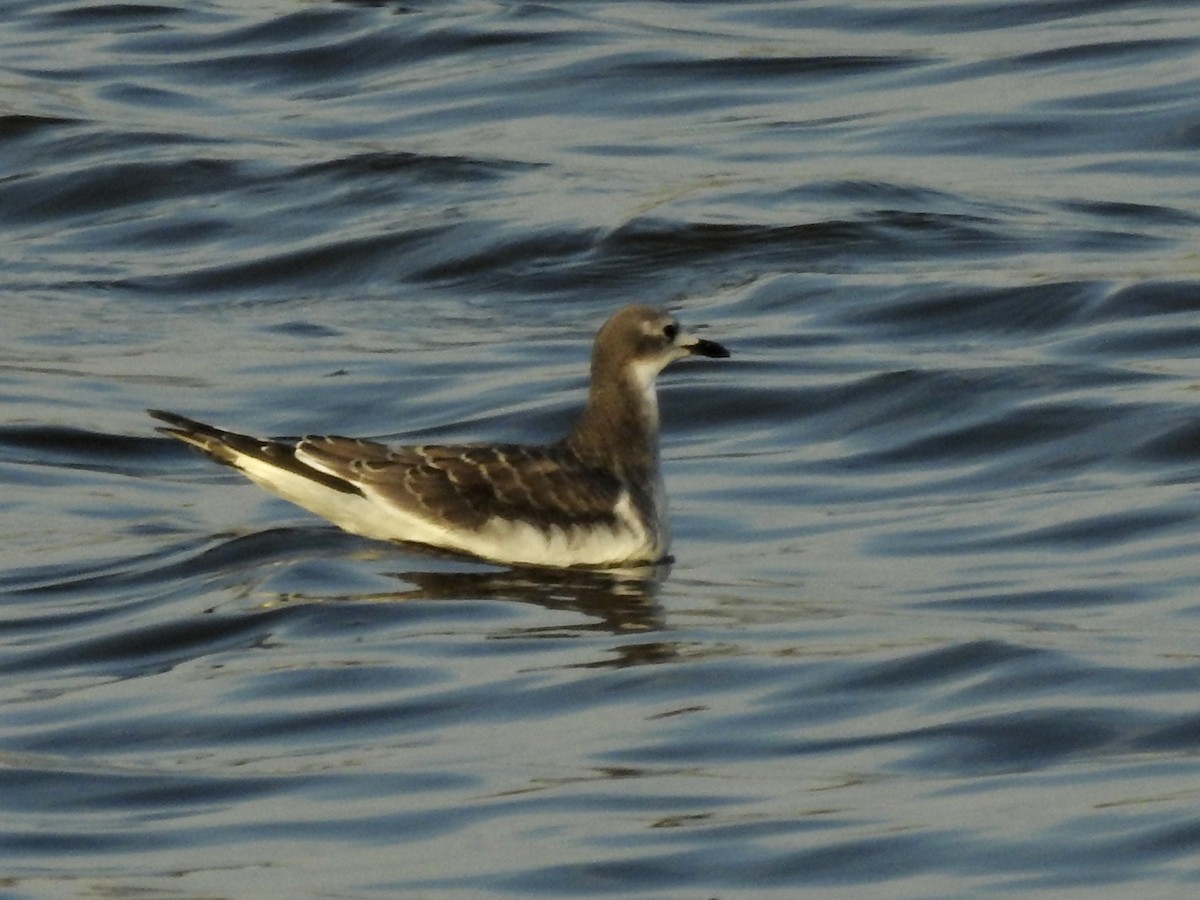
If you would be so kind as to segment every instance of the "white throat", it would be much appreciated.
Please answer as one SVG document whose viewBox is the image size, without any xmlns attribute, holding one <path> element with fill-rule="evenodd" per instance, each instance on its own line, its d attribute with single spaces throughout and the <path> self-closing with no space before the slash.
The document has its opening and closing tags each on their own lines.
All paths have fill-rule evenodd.
<svg viewBox="0 0 1200 900">
<path fill-rule="evenodd" d="M 629 363 L 629 376 L 636 395 L 640 399 L 643 415 L 652 428 L 657 430 L 659 423 L 659 415 L 656 384 L 657 377 L 663 367 L 658 360 L 642 360 Z"/>
</svg>

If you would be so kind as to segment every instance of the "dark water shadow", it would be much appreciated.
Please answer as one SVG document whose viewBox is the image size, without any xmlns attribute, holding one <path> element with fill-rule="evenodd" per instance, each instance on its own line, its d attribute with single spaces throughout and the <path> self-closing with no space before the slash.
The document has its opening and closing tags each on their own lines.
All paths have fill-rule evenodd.
<svg viewBox="0 0 1200 900">
<path fill-rule="evenodd" d="M 593 629 L 616 633 L 660 630 L 665 626 L 662 610 L 655 597 L 667 573 L 664 567 L 647 567 L 639 570 L 602 571 L 592 570 L 550 570 L 515 568 L 493 572 L 444 572 L 411 570 L 387 574 L 414 585 L 411 589 L 373 596 L 372 600 L 406 600 L 443 601 L 488 599 L 536 605 L 546 609 L 574 611 L 598 620 Z"/>
</svg>

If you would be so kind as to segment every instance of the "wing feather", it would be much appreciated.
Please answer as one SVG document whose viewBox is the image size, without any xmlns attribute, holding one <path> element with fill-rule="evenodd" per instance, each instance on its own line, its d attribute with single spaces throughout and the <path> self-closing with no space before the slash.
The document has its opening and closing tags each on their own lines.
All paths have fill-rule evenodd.
<svg viewBox="0 0 1200 900">
<path fill-rule="evenodd" d="M 412 446 L 393 449 L 377 443 L 338 437 L 306 438 L 297 447 L 297 457 L 310 466 L 353 483 L 397 507 L 462 528 L 478 529 L 495 516 L 542 526 L 558 526 L 566 529 L 614 523 L 615 507 L 621 495 L 621 485 L 613 474 L 586 466 L 562 446 L 478 445 Z"/>
</svg>

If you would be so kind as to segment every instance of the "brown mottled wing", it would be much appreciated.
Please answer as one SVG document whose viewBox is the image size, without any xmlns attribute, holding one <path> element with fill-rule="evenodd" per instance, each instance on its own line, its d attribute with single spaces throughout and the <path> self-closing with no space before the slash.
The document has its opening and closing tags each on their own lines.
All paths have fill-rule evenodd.
<svg viewBox="0 0 1200 900">
<path fill-rule="evenodd" d="M 544 526 L 613 523 L 621 486 L 612 474 L 585 466 L 559 445 L 533 447 L 507 445 L 413 446 L 392 449 L 377 443 L 345 438 L 305 438 L 298 447 L 302 455 L 329 472 L 359 485 L 366 493 L 381 496 L 397 506 L 465 528 L 477 528 L 494 515 Z"/>
</svg>

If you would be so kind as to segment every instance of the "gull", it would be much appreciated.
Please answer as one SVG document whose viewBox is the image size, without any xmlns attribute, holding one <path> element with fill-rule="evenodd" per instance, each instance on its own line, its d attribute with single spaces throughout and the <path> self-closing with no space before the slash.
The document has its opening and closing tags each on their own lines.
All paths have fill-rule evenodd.
<svg viewBox="0 0 1200 900">
<path fill-rule="evenodd" d="M 233 467 L 269 491 L 323 517 L 347 531 L 372 539 L 417 543 L 510 565 L 615 567 L 664 561 L 670 540 L 666 500 L 660 465 L 656 376 L 672 362 L 690 356 L 725 358 L 730 354 L 721 344 L 689 335 L 668 312 L 636 304 L 617 311 L 600 329 L 593 345 L 588 400 L 574 428 L 564 439 L 541 445 L 498 444 L 416 445 L 395 447 L 367 440 L 337 436 L 307 436 L 296 442 L 267 440 L 223 430 L 168 411 L 148 410 L 152 417 L 167 424 L 156 429 L 200 450 L 216 462 Z"/>
</svg>

